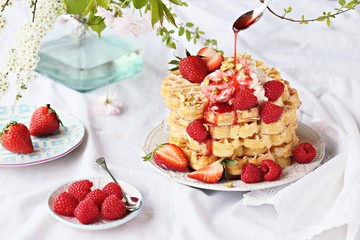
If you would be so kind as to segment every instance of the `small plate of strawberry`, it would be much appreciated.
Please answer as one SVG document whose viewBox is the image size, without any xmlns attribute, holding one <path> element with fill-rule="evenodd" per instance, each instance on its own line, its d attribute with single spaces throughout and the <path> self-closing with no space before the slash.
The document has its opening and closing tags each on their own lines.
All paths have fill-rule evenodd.
<svg viewBox="0 0 360 240">
<path fill-rule="evenodd" d="M 66 155 L 79 146 L 83 140 L 85 132 L 83 124 L 74 116 L 66 112 L 61 111 L 48 104 L 41 106 L 20 105 L 12 106 L 0 106 L 0 139 L 1 143 L 0 150 L 0 166 L 11 167 L 16 167 L 37 164 L 57 159 Z"/>
<path fill-rule="evenodd" d="M 195 171 L 190 169 L 186 156 L 180 147 L 166 142 L 169 134 L 166 129 L 166 120 L 152 130 L 145 141 L 143 151 L 147 154 L 142 158 L 147 161 L 162 175 L 176 182 L 197 188 L 220 191 L 247 191 L 263 189 L 279 186 L 293 182 L 299 179 L 312 171 L 319 166 L 323 158 L 325 150 L 325 143 L 315 130 L 300 122 L 298 122 L 297 134 L 300 139 L 300 142 L 293 152 L 293 163 L 285 168 L 281 169 L 280 165 L 269 159 L 263 160 L 259 166 L 249 163 L 242 167 L 241 177 L 235 178 L 226 178 L 226 173 L 224 165 L 229 165 L 236 164 L 236 161 L 229 159 L 220 159 L 209 165 Z"/>
<path fill-rule="evenodd" d="M 141 193 L 133 186 L 123 181 L 118 180 L 118 183 L 113 182 L 110 178 L 100 177 L 91 177 L 93 178 L 79 179 L 67 182 L 58 187 L 52 191 L 48 198 L 48 208 L 51 214 L 58 220 L 72 227 L 87 230 L 100 230 L 112 228 L 119 226 L 131 220 L 141 211 L 143 204 L 143 199 Z M 122 199 L 122 190 L 141 201 L 141 204 L 137 210 L 131 212 L 127 210 Z"/>
</svg>

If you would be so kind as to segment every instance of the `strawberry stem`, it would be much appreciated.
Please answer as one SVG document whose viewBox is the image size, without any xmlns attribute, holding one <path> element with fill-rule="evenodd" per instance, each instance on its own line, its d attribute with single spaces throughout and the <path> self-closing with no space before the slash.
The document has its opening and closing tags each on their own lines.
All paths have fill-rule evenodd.
<svg viewBox="0 0 360 240">
<path fill-rule="evenodd" d="M 164 145 L 165 144 L 161 144 L 159 145 L 154 148 L 154 150 L 142 157 L 143 159 L 143 161 L 149 161 L 153 159 L 153 156 L 156 151 Z"/>
<path fill-rule="evenodd" d="M 48 112 L 49 114 L 54 113 L 55 113 L 57 119 L 60 124 L 64 127 L 64 126 L 59 116 L 54 109 L 50 107 L 50 104 L 46 104 L 47 109 L 48 107 Z"/>
</svg>

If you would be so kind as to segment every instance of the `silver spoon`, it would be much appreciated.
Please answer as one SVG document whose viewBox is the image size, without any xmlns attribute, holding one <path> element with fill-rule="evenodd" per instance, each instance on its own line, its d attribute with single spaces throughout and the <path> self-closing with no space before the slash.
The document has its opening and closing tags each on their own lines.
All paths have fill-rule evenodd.
<svg viewBox="0 0 360 240">
<path fill-rule="evenodd" d="M 122 200 L 125 204 L 127 210 L 130 211 L 134 211 L 140 208 L 141 202 L 141 200 L 136 197 L 132 197 L 127 194 L 122 188 L 123 198 Z M 118 183 L 117 181 L 111 173 L 107 166 L 106 162 L 104 157 L 100 157 L 95 160 L 95 164 L 99 166 L 101 168 L 111 177 L 114 182 Z"/>
<path fill-rule="evenodd" d="M 272 0 L 260 0 L 261 3 L 262 1 L 262 5 L 261 5 L 255 9 L 248 12 L 242 15 L 234 22 L 233 26 L 233 30 L 234 32 L 238 32 L 245 29 L 249 27 L 256 22 L 262 17 L 263 13 L 264 12 L 271 1 Z"/>
</svg>

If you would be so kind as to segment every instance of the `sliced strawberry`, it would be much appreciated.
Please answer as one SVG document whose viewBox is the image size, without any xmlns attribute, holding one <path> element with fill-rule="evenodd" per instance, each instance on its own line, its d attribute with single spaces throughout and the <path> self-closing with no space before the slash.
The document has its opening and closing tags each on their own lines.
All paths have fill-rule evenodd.
<svg viewBox="0 0 360 240">
<path fill-rule="evenodd" d="M 203 142 L 207 139 L 208 133 L 208 132 L 205 126 L 204 127 L 204 122 L 201 120 L 194 120 L 186 127 L 186 131 L 191 138 L 198 142 Z"/>
<path fill-rule="evenodd" d="M 212 72 L 220 68 L 222 63 L 224 59 L 224 57 L 221 52 L 218 51 L 212 48 L 207 47 L 201 48 L 197 54 L 197 56 L 203 57 L 204 62 L 205 60 L 209 72 Z"/>
<path fill-rule="evenodd" d="M 188 164 L 187 159 L 181 148 L 176 145 L 168 143 L 166 143 L 154 148 L 156 149 L 152 152 L 143 157 L 144 161 L 148 161 L 152 159 L 153 158 L 155 163 L 160 167 L 168 170 L 184 172 L 188 170 Z"/>
<path fill-rule="evenodd" d="M 209 183 L 215 183 L 219 181 L 222 177 L 224 172 L 224 168 L 220 160 L 215 162 L 207 166 L 193 172 L 187 174 L 188 177 L 198 180 L 202 182 Z"/>
</svg>

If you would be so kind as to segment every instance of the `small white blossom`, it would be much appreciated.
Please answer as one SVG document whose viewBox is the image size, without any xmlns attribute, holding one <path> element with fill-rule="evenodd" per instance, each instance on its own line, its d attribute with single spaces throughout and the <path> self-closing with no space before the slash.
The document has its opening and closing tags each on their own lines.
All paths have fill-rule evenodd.
<svg viewBox="0 0 360 240">
<path fill-rule="evenodd" d="M 1 31 L 1 30 L 5 28 L 6 24 L 6 20 L 4 16 L 0 14 L 0 33 Z"/>
<path fill-rule="evenodd" d="M 4 97 L 8 91 L 8 90 L 10 86 L 8 79 L 8 74 L 3 74 L 5 73 L 0 72 L 0 99 L 3 95 Z"/>
<path fill-rule="evenodd" d="M 104 116 L 117 115 L 121 113 L 121 110 L 122 104 L 119 100 L 115 99 L 117 98 L 117 94 L 113 93 L 115 94 L 113 94 L 109 96 L 108 94 L 99 98 L 97 102 L 94 105 L 92 109 L 94 113 L 100 115 Z"/>
<path fill-rule="evenodd" d="M 65 9 L 64 0 L 36 0 L 36 10 L 35 15 L 30 14 L 31 18 L 34 18 L 28 23 L 24 24 L 19 30 L 17 34 L 17 40 L 14 48 L 11 49 L 5 57 L 3 66 L 4 66 L 6 74 L 0 74 L 0 97 L 5 94 L 9 86 L 9 82 L 7 79 L 8 75 L 12 75 L 15 83 L 20 92 L 21 91 L 25 90 L 29 81 L 37 76 L 33 71 L 36 67 L 39 60 L 38 52 L 39 52 L 42 41 L 46 35 L 47 31 L 53 27 L 58 16 L 59 16 L 65 13 Z M 22 0 L 22 4 L 28 7 L 33 7 L 34 2 L 31 0 Z M 0 14 L 0 27 L 2 19 Z"/>
<path fill-rule="evenodd" d="M 113 28 L 116 33 L 121 36 L 123 36 L 129 33 L 129 32 L 135 36 L 136 37 L 137 37 L 142 34 L 148 34 L 152 29 L 150 16 L 151 15 L 147 14 L 143 16 L 137 16 L 130 11 L 128 12 L 123 14 L 123 15 L 124 16 L 115 18 L 114 22 L 113 23 Z"/>
</svg>

